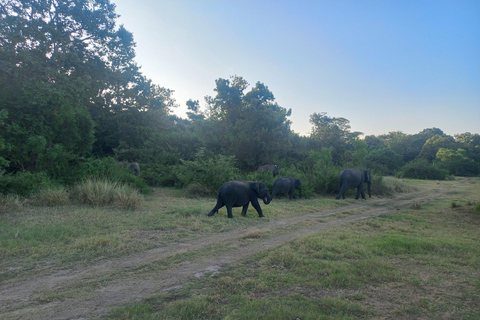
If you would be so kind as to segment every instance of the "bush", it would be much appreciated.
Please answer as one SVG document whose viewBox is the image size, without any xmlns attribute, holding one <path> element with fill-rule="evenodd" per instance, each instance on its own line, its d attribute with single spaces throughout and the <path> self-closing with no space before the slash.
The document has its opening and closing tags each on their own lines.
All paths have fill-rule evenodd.
<svg viewBox="0 0 480 320">
<path fill-rule="evenodd" d="M 302 173 L 300 177 L 294 177 L 302 180 L 302 192 L 307 197 L 312 193 L 330 193 L 338 191 L 338 175 L 341 169 L 334 165 L 332 159 L 332 148 L 322 148 L 321 152 L 310 151 L 307 158 L 305 159 L 297 165 L 290 168 L 291 173 L 295 173 L 296 170 Z"/>
<path fill-rule="evenodd" d="M 70 204 L 69 194 L 65 188 L 61 187 L 57 187 L 55 188 L 49 188 L 40 190 L 39 192 L 33 195 L 30 199 L 29 204 L 37 206 L 62 206 Z"/>
<path fill-rule="evenodd" d="M 235 165 L 235 157 L 219 155 L 211 158 L 207 157 L 204 149 L 202 149 L 197 153 L 195 161 L 188 161 L 182 160 L 182 164 L 174 167 L 175 172 L 177 179 L 176 186 L 184 187 L 196 183 L 205 186 L 210 194 L 215 194 L 224 183 L 230 180 L 239 179 L 240 174 L 238 169 Z"/>
<path fill-rule="evenodd" d="M 47 189 L 55 186 L 56 183 L 48 177 L 46 173 L 42 172 L 38 173 L 22 172 L 17 172 L 16 174 L 12 175 L 9 174 L 0 176 L 0 189 L 2 194 L 14 194 L 22 196 L 28 196 L 32 194 L 36 193 L 43 189 Z"/>
<path fill-rule="evenodd" d="M 87 179 L 82 183 L 74 187 L 72 191 L 72 197 L 80 203 L 98 207 L 101 206 L 108 206 L 110 205 L 124 209 L 134 210 L 141 207 L 142 198 L 138 191 L 125 184 L 110 181 L 106 179 Z"/>
<path fill-rule="evenodd" d="M 22 204 L 18 196 L 16 195 L 10 194 L 6 195 L 0 194 L 0 213 L 4 213 L 19 210 L 22 208 Z"/>
<path fill-rule="evenodd" d="M 429 163 L 425 160 L 421 160 L 413 161 L 407 164 L 400 169 L 398 176 L 402 178 L 422 179 L 433 180 L 445 180 L 449 174 L 448 170 L 443 169 L 435 165 Z"/>
<path fill-rule="evenodd" d="M 379 175 L 374 174 L 372 177 L 372 194 L 379 195 L 389 195 L 399 193 L 412 191 L 412 188 L 408 186 L 400 179 L 393 177 L 389 176 L 383 177 Z"/>
</svg>

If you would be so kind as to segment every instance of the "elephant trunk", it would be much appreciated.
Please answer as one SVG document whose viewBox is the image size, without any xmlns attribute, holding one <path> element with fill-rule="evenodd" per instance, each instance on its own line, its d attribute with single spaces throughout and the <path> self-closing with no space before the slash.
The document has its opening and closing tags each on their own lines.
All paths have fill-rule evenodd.
<svg viewBox="0 0 480 320">
<path fill-rule="evenodd" d="M 367 187 L 369 198 L 371 198 L 371 182 L 367 182 Z"/>
<path fill-rule="evenodd" d="M 267 195 L 265 195 L 262 199 L 264 203 L 265 204 L 267 205 L 271 202 L 272 198 L 268 193 Z"/>
<path fill-rule="evenodd" d="M 299 188 L 299 197 L 301 200 L 302 196 L 302 188 Z"/>
</svg>

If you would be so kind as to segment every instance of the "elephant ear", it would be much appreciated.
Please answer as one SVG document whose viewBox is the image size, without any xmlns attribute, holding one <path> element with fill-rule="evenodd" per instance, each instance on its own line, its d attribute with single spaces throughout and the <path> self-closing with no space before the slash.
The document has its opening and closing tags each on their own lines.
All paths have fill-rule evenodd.
<svg viewBox="0 0 480 320">
<path fill-rule="evenodd" d="M 252 185 L 252 190 L 258 195 L 260 192 L 260 183 L 258 182 L 254 183 Z"/>
<path fill-rule="evenodd" d="M 371 171 L 369 168 L 368 170 L 364 170 L 365 174 L 365 182 L 371 182 Z"/>
</svg>

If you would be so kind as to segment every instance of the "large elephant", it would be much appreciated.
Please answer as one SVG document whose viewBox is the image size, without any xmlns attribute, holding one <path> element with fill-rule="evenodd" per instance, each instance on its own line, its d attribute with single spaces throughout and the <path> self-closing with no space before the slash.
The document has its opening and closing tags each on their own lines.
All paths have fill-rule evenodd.
<svg viewBox="0 0 480 320">
<path fill-rule="evenodd" d="M 268 205 L 271 201 L 271 197 L 268 189 L 264 182 L 257 182 L 237 180 L 232 180 L 223 184 L 219 190 L 218 195 L 217 202 L 214 208 L 209 212 L 208 216 L 212 216 L 219 211 L 218 210 L 224 206 L 227 207 L 228 218 L 232 218 L 232 207 L 243 207 L 241 215 L 245 217 L 250 201 L 260 217 L 264 217 L 257 198 L 262 199 L 264 203 Z"/>
<path fill-rule="evenodd" d="M 340 191 L 336 198 L 337 199 L 341 198 L 345 199 L 345 193 L 348 189 L 357 188 L 357 193 L 355 199 L 359 200 L 360 194 L 364 200 L 366 199 L 364 190 L 363 189 L 363 184 L 367 182 L 368 194 L 371 199 L 371 174 L 370 169 L 352 168 L 350 169 L 345 169 L 341 171 L 338 178 L 339 182 Z"/>
<path fill-rule="evenodd" d="M 122 167 L 124 167 L 132 171 L 135 175 L 140 176 L 140 168 L 138 163 L 136 162 L 116 162 L 117 166 Z"/>
<path fill-rule="evenodd" d="M 302 193 L 302 187 L 300 179 L 293 178 L 289 177 L 284 177 L 276 179 L 273 185 L 272 196 L 272 200 L 276 194 L 284 194 L 288 193 L 289 195 L 289 199 L 291 199 L 295 198 L 295 192 L 294 194 L 295 189 L 299 190 L 299 196 L 301 199 Z"/>
<path fill-rule="evenodd" d="M 279 169 L 277 165 L 263 165 L 258 168 L 259 173 L 260 172 L 264 172 L 268 171 L 272 172 L 274 177 L 276 177 L 278 175 Z"/>
</svg>

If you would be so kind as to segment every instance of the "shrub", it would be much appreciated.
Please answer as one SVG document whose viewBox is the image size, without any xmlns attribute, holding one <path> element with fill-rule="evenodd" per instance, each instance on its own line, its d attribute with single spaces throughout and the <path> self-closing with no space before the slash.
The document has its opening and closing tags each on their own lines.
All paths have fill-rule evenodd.
<svg viewBox="0 0 480 320">
<path fill-rule="evenodd" d="M 132 210 L 136 210 L 141 208 L 143 199 L 139 192 L 126 185 L 119 185 L 116 189 L 116 194 L 114 200 L 114 205 L 121 209 Z"/>
<path fill-rule="evenodd" d="M 138 191 L 127 185 L 120 183 L 110 181 L 106 179 L 88 179 L 83 182 L 72 189 L 72 197 L 80 203 L 99 207 L 100 206 L 107 206 L 112 205 L 124 209 L 134 210 L 141 207 L 142 198 Z"/>
<path fill-rule="evenodd" d="M 215 194 L 222 185 L 227 181 L 237 179 L 239 178 L 239 171 L 235 164 L 235 157 L 220 155 L 213 157 L 208 157 L 206 154 L 204 149 L 200 149 L 196 156 L 196 161 L 188 161 L 182 160 L 182 164 L 174 167 L 175 172 L 177 179 L 176 185 L 182 187 L 190 185 L 194 183 L 198 183 L 208 188 L 210 194 Z"/>
<path fill-rule="evenodd" d="M 374 174 L 372 184 L 372 193 L 379 195 L 388 195 L 397 193 L 408 192 L 412 191 L 412 188 L 406 185 L 403 180 L 394 177 L 388 176 L 384 177 Z"/>
<path fill-rule="evenodd" d="M 49 188 L 40 190 L 39 192 L 33 195 L 30 199 L 29 204 L 40 206 L 61 206 L 70 204 L 69 195 L 67 191 L 64 187 L 57 187 L 55 188 Z"/>
<path fill-rule="evenodd" d="M 6 195 L 0 194 L 0 213 L 4 213 L 18 210 L 22 208 L 22 204 L 18 196 L 13 194 L 10 194 Z"/>
<path fill-rule="evenodd" d="M 188 195 L 194 197 L 198 196 L 202 197 L 212 195 L 212 190 L 204 185 L 200 183 L 191 183 L 186 189 L 187 196 Z"/>
<path fill-rule="evenodd" d="M 408 163 L 399 170 L 398 176 L 404 178 L 420 179 L 437 180 L 445 180 L 449 174 L 448 170 L 443 169 L 439 167 L 429 163 L 425 160 L 419 160 Z"/>
<path fill-rule="evenodd" d="M 342 170 L 333 164 L 332 157 L 332 148 L 322 148 L 321 152 L 314 151 L 310 151 L 307 157 L 295 167 L 304 175 L 300 178 L 302 182 L 302 194 L 305 189 L 305 196 L 308 196 L 309 192 L 324 193 L 330 193 L 338 190 L 338 173 Z"/>
<path fill-rule="evenodd" d="M 42 172 L 38 173 L 22 172 L 17 172 L 16 174 L 12 175 L 9 174 L 0 176 L 0 189 L 3 194 L 16 194 L 22 196 L 27 196 L 38 192 L 43 189 L 54 187 L 55 183 L 48 177 L 46 173 Z"/>
</svg>

